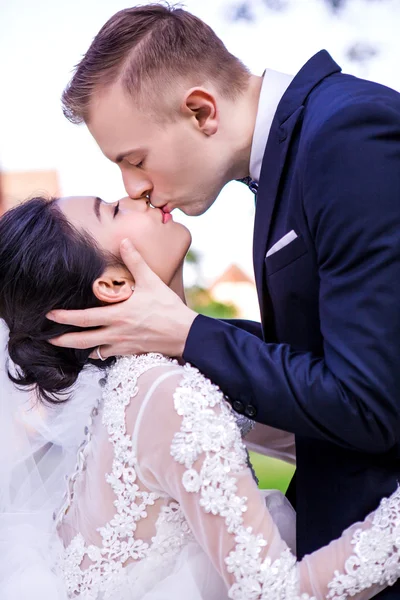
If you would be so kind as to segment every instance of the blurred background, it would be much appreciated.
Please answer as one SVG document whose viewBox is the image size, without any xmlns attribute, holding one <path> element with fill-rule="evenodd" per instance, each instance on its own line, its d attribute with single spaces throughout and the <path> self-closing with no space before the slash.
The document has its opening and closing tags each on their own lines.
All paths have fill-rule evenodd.
<svg viewBox="0 0 400 600">
<path fill-rule="evenodd" d="M 60 106 L 60 97 L 74 66 L 82 57 L 96 33 L 112 13 L 136 3 L 123 0 L 0 0 L 0 213 L 25 198 L 42 193 L 49 195 L 98 195 L 110 202 L 125 195 L 118 168 L 103 157 L 84 126 L 74 126 L 63 117 Z M 293 74 L 315 53 L 325 47 L 346 72 L 382 83 L 400 91 L 400 0 L 187 0 L 179 4 L 207 22 L 223 40 L 231 52 L 239 57 L 255 73 L 260 75 L 266 67 Z M 254 211 L 254 196 L 244 185 L 235 182 L 227 185 L 211 209 L 202 217 L 190 218 L 175 212 L 175 218 L 186 224 L 193 233 L 193 246 L 188 256 L 185 278 L 189 303 L 200 312 L 219 317 L 259 318 L 252 268 L 252 242 Z M 285 490 L 293 468 L 280 462 L 253 455 L 253 460 L 262 486 Z"/>
</svg>

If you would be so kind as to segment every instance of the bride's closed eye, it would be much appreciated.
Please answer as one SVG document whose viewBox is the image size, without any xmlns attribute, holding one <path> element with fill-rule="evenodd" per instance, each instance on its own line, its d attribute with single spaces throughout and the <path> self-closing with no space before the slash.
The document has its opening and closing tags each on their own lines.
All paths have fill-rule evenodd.
<svg viewBox="0 0 400 600">
<path fill-rule="evenodd" d="M 113 214 L 113 218 L 115 218 L 119 211 L 119 204 L 121 203 L 117 202 L 116 206 L 115 206 Z"/>
</svg>

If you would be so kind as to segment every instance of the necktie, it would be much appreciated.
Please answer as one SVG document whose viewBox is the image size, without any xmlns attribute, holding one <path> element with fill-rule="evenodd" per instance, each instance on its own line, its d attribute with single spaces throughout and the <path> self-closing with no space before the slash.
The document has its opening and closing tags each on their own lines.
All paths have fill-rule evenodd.
<svg viewBox="0 0 400 600">
<path fill-rule="evenodd" d="M 249 176 L 246 177 L 241 179 L 236 180 L 248 186 L 251 191 L 255 194 L 257 194 L 258 190 L 258 182 L 255 181 Z"/>
</svg>

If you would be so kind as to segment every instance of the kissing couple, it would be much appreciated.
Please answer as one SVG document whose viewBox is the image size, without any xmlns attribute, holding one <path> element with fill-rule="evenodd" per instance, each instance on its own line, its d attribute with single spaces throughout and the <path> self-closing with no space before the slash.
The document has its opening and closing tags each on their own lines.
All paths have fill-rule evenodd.
<svg viewBox="0 0 400 600">
<path fill-rule="evenodd" d="M 110 205 L 96 197 L 34 198 L 9 211 L 0 220 L 0 316 L 4 320 L 1 395 L 0 587 L 3 600 L 185 600 L 280 600 L 399 598 L 400 552 L 400 201 L 400 94 L 386 87 L 345 74 L 325 50 L 318 53 L 293 77 L 267 69 L 261 78 L 251 74 L 205 23 L 184 10 L 157 4 L 122 10 L 105 23 L 81 61 L 63 95 L 64 114 L 74 123 L 85 123 L 106 157 L 119 165 L 128 196 Z M 181 268 L 191 241 L 189 230 L 172 219 L 174 208 L 195 216 L 207 211 L 227 181 L 244 181 L 255 194 L 254 265 L 262 322 L 222 321 L 195 314 L 185 303 Z M 285 498 L 277 492 L 258 489 L 246 448 L 296 461 L 296 473 Z"/>
</svg>

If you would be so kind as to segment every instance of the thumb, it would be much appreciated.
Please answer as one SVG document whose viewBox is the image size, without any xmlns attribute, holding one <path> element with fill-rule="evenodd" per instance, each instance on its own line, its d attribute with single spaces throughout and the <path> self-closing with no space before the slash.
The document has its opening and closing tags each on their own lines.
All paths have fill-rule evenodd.
<svg viewBox="0 0 400 600">
<path fill-rule="evenodd" d="M 121 241 L 120 248 L 121 258 L 133 277 L 136 285 L 137 286 L 146 282 L 150 282 L 154 275 L 154 274 L 141 255 L 128 238 Z"/>
</svg>

